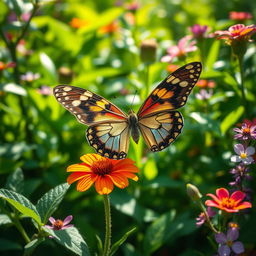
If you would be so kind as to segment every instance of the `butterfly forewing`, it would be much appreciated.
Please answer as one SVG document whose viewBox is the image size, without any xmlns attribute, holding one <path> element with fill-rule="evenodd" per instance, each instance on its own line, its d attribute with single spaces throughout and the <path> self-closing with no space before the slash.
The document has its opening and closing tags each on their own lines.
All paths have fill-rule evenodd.
<svg viewBox="0 0 256 256">
<path fill-rule="evenodd" d="M 200 62 L 192 62 L 178 69 L 171 74 L 156 87 L 145 101 L 141 107 L 138 112 L 138 117 L 139 119 L 144 116 L 149 116 L 156 113 L 173 110 L 177 109 L 185 105 L 188 97 L 199 78 L 200 74 L 202 70 L 202 66 Z"/>
<path fill-rule="evenodd" d="M 121 110 L 104 98 L 96 94 L 84 89 L 72 86 L 66 85 L 59 85 L 54 88 L 54 95 L 59 102 L 69 111 L 76 116 L 77 120 L 82 123 L 90 126 L 91 125 L 107 122 L 122 122 L 127 120 L 127 116 Z"/>
</svg>

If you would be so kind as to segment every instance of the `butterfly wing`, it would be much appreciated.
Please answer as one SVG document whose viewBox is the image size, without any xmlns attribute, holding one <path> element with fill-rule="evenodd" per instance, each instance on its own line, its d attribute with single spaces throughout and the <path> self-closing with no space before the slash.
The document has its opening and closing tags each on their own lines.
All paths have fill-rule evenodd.
<svg viewBox="0 0 256 256">
<path fill-rule="evenodd" d="M 119 159 L 126 158 L 129 145 L 129 135 L 130 131 L 128 123 L 127 115 L 114 105 L 104 98 L 85 89 L 67 85 L 59 85 L 54 88 L 54 94 L 57 100 L 69 111 L 76 116 L 77 120 L 82 123 L 89 126 L 86 133 L 87 138 L 89 143 L 99 154 L 110 158 Z"/>
<path fill-rule="evenodd" d="M 87 130 L 86 135 L 89 143 L 100 155 L 114 159 L 119 159 L 126 158 L 129 146 L 130 130 L 127 122 L 117 122 L 113 123 L 109 122 L 110 123 L 106 123 L 90 126 Z"/>
<path fill-rule="evenodd" d="M 201 62 L 192 62 L 178 69 L 171 74 L 156 87 L 145 101 L 139 110 L 137 115 L 138 115 L 139 128 L 143 137 L 152 152 L 159 151 L 165 148 L 176 139 L 181 132 L 183 125 L 183 119 L 181 113 L 177 111 L 172 111 L 185 105 L 188 97 L 199 78 L 202 68 Z"/>
<path fill-rule="evenodd" d="M 144 117 L 139 120 L 139 128 L 144 139 L 147 145 L 152 152 L 160 151 L 169 146 L 169 144 L 173 142 L 181 132 L 183 125 L 183 119 L 181 113 L 177 111 L 169 111 L 167 112 L 162 112 L 154 114 L 153 115 Z"/>
<path fill-rule="evenodd" d="M 181 107 L 185 105 L 188 97 L 199 78 L 200 74 L 202 70 L 202 66 L 200 62 L 192 62 L 181 67 L 171 74 L 156 87 L 145 101 L 139 110 L 137 115 L 139 119 L 143 117 L 152 115 L 160 112 L 174 110 Z"/>
<path fill-rule="evenodd" d="M 59 85 L 54 88 L 53 92 L 56 98 L 68 111 L 75 115 L 78 121 L 88 126 L 101 123 L 110 122 L 122 122 L 127 121 L 127 115 L 124 113 L 117 107 L 104 98 L 98 95 L 87 90 L 81 88 L 68 85 Z"/>
</svg>

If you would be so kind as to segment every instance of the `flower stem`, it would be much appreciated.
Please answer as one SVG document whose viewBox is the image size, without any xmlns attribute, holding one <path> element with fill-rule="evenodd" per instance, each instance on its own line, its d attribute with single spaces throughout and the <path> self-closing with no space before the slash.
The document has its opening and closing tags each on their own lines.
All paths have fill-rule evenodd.
<svg viewBox="0 0 256 256">
<path fill-rule="evenodd" d="M 103 195 L 104 202 L 105 220 L 106 228 L 105 239 L 104 243 L 103 256 L 108 256 L 110 252 L 111 240 L 111 216 L 110 203 L 109 196 L 107 195 Z"/>
<path fill-rule="evenodd" d="M 31 241 L 23 227 L 18 219 L 16 218 L 17 219 L 13 219 L 13 221 L 16 227 L 19 231 L 27 244 L 28 243 Z"/>
<path fill-rule="evenodd" d="M 247 111 L 247 102 L 245 94 L 244 79 L 243 61 L 243 56 L 238 56 L 239 67 L 240 75 L 240 84 L 242 96 L 242 99 L 245 110 L 245 114 Z"/>
</svg>

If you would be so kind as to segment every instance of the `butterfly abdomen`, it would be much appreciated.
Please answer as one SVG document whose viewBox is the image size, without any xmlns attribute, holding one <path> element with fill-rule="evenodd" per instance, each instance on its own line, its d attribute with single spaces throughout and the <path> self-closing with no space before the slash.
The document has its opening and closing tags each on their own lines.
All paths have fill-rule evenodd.
<svg viewBox="0 0 256 256">
<path fill-rule="evenodd" d="M 133 139 L 136 143 L 138 143 L 140 135 L 140 133 L 138 125 L 138 119 L 137 115 L 133 112 L 130 112 L 128 118 L 128 123 L 131 131 L 131 135 Z"/>
</svg>

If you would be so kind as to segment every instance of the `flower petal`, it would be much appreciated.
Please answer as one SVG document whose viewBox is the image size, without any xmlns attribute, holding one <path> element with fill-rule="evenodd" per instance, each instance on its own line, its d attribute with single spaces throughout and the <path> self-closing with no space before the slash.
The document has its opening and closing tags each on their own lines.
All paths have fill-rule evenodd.
<svg viewBox="0 0 256 256">
<path fill-rule="evenodd" d="M 68 216 L 64 219 L 63 224 L 64 226 L 68 224 L 72 221 L 73 217 L 74 216 L 70 215 Z"/>
<path fill-rule="evenodd" d="M 247 165 L 251 164 L 254 160 L 251 156 L 246 157 L 248 158 L 242 159 L 243 163 Z"/>
<path fill-rule="evenodd" d="M 92 172 L 91 168 L 88 166 L 84 164 L 75 164 L 68 166 L 67 171 L 68 172 Z"/>
<path fill-rule="evenodd" d="M 110 174 L 112 175 L 107 175 L 112 181 L 116 186 L 122 189 L 128 186 L 129 182 L 128 184 L 128 179 L 125 177 L 121 175 L 120 175 Z"/>
<path fill-rule="evenodd" d="M 81 162 L 82 161 L 90 166 L 96 161 L 104 159 L 105 158 L 97 154 L 86 154 L 80 157 Z"/>
<path fill-rule="evenodd" d="M 229 241 L 233 241 L 237 240 L 239 236 L 239 232 L 237 228 L 230 228 L 229 230 L 228 228 L 227 235 L 227 240 Z"/>
<path fill-rule="evenodd" d="M 114 187 L 112 180 L 108 177 L 106 176 L 102 177 L 104 176 L 99 176 L 95 183 L 95 187 L 97 192 L 102 195 L 103 194 L 107 194 L 111 193 Z"/>
<path fill-rule="evenodd" d="M 220 202 L 219 198 L 214 195 L 215 194 L 208 193 L 207 196 L 209 196 L 215 201 L 218 203 L 220 203 Z"/>
<path fill-rule="evenodd" d="M 55 220 L 56 221 L 54 217 L 50 217 L 49 220 L 51 223 L 52 224 L 54 224 Z"/>
<path fill-rule="evenodd" d="M 225 198 L 229 197 L 229 193 L 227 189 L 223 188 L 220 188 L 216 190 L 216 194 L 219 200 L 223 200 L 221 199 Z"/>
<path fill-rule="evenodd" d="M 75 172 L 71 174 L 70 174 L 68 178 L 67 179 L 68 184 L 72 184 L 72 183 L 85 177 L 87 177 L 91 175 L 91 174 L 79 172 Z"/>
<path fill-rule="evenodd" d="M 81 178 L 77 183 L 76 190 L 82 192 L 88 190 L 92 185 L 94 183 L 98 176 L 96 175 L 89 175 L 85 176 L 82 180 Z"/>
<path fill-rule="evenodd" d="M 255 148 L 250 146 L 246 148 L 245 153 L 248 155 L 253 155 L 255 152 Z"/>
<path fill-rule="evenodd" d="M 236 152 L 239 156 L 241 153 L 242 152 L 244 152 L 244 146 L 241 144 L 235 144 L 234 147 L 235 154 Z"/>
<path fill-rule="evenodd" d="M 252 204 L 249 202 L 244 202 L 242 203 L 237 206 L 236 207 L 237 210 L 240 210 L 248 208 L 252 208 Z"/>
<path fill-rule="evenodd" d="M 241 161 L 241 157 L 236 155 L 232 156 L 231 157 L 231 161 L 234 162 L 240 162 Z"/>
<path fill-rule="evenodd" d="M 229 256 L 231 252 L 230 248 L 226 245 L 223 245 L 219 247 L 218 251 L 220 256 Z"/>
<path fill-rule="evenodd" d="M 244 248 L 243 244 L 239 241 L 237 241 L 233 243 L 231 247 L 233 251 L 237 254 L 243 253 L 244 252 Z"/>
<path fill-rule="evenodd" d="M 138 181 L 139 177 L 138 179 L 138 176 L 133 173 L 129 172 L 122 172 L 122 176 L 123 175 L 126 177 L 131 179 L 135 181 Z"/>
<path fill-rule="evenodd" d="M 212 200 L 206 200 L 205 203 L 205 205 L 211 207 L 215 207 L 219 208 L 220 206 L 221 205 L 216 202 Z"/>
<path fill-rule="evenodd" d="M 239 201 L 239 202 L 243 200 L 245 198 L 246 194 L 241 191 L 236 191 L 231 194 L 230 198 L 236 200 L 234 201 Z"/>
<path fill-rule="evenodd" d="M 218 233 L 216 234 L 215 235 L 215 239 L 217 243 L 222 244 L 226 243 L 227 239 L 225 234 L 223 233 Z"/>
</svg>

